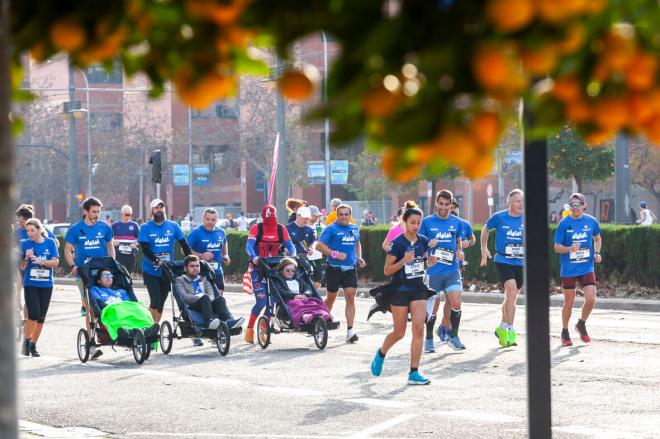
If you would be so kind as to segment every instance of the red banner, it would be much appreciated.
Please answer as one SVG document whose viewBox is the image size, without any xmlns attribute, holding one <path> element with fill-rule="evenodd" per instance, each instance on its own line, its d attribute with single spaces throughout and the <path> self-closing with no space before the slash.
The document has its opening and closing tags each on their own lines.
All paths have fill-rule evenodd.
<svg viewBox="0 0 660 439">
<path fill-rule="evenodd" d="M 278 164 L 280 141 L 279 132 L 276 136 L 273 155 L 272 168 L 269 186 L 268 199 L 268 204 L 272 204 L 272 200 L 273 190 L 275 186 Z"/>
</svg>

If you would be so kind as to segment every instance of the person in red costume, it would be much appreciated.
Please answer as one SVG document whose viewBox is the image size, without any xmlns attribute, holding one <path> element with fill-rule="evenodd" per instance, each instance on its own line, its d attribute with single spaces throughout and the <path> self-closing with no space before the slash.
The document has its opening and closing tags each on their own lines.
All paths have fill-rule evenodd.
<svg viewBox="0 0 660 439">
<path fill-rule="evenodd" d="M 249 230 L 246 247 L 247 254 L 250 258 L 250 263 L 253 267 L 258 265 L 261 257 L 271 257 L 281 255 L 282 247 L 285 247 L 290 256 L 296 256 L 296 251 L 294 246 L 285 227 L 277 222 L 276 208 L 271 205 L 265 205 L 262 211 L 262 222 L 255 225 Z M 245 334 L 245 341 L 252 344 L 254 343 L 254 325 L 257 318 L 267 303 L 266 295 L 267 291 L 265 282 L 258 277 L 256 269 L 251 271 L 252 281 L 252 287 L 256 303 L 252 308 Z"/>
</svg>

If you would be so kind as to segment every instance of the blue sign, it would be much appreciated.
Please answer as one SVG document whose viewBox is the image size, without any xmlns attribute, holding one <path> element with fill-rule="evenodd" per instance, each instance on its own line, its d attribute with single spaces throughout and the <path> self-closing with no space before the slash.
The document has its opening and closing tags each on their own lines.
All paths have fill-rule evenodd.
<svg viewBox="0 0 660 439">
<path fill-rule="evenodd" d="M 348 178 L 348 172 L 349 166 L 347 160 L 331 160 L 331 184 L 343 185 L 347 184 Z"/>
<path fill-rule="evenodd" d="M 312 185 L 317 184 L 325 184 L 325 161 L 308 161 L 307 166 L 307 170 L 308 184 Z"/>
<path fill-rule="evenodd" d="M 189 166 L 185 164 L 173 164 L 173 186 L 185 186 L 189 185 L 190 179 L 189 170 Z"/>
<path fill-rule="evenodd" d="M 210 166 L 205 164 L 206 165 L 193 165 L 193 179 L 194 185 L 199 186 L 206 186 L 209 182 Z"/>
</svg>

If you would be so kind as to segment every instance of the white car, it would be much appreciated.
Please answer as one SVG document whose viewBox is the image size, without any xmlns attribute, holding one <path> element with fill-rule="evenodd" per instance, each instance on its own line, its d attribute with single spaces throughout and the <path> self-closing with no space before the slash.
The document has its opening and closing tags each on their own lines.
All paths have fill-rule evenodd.
<svg viewBox="0 0 660 439">
<path fill-rule="evenodd" d="M 66 234 L 71 226 L 71 224 L 69 223 L 53 223 L 51 224 L 45 224 L 45 227 L 49 230 L 56 236 L 62 235 L 66 235 Z"/>
</svg>

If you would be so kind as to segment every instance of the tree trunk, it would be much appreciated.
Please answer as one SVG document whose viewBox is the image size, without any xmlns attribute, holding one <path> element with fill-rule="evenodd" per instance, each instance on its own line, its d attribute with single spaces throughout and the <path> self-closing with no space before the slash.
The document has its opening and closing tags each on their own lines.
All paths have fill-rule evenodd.
<svg viewBox="0 0 660 439">
<path fill-rule="evenodd" d="M 11 141 L 10 125 L 9 118 L 11 89 L 9 71 L 9 14 L 10 0 L 0 0 L 0 438 L 17 438 L 16 387 L 16 365 L 15 352 L 16 348 L 13 337 L 15 329 L 15 312 L 13 280 L 17 270 L 12 253 L 12 240 L 11 225 L 13 200 L 12 199 L 14 150 Z"/>
<path fill-rule="evenodd" d="M 576 192 L 582 193 L 582 179 L 580 176 L 576 175 L 574 175 L 573 178 L 575 182 Z"/>
</svg>

